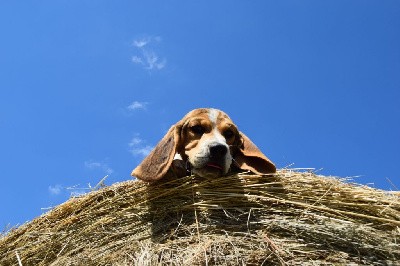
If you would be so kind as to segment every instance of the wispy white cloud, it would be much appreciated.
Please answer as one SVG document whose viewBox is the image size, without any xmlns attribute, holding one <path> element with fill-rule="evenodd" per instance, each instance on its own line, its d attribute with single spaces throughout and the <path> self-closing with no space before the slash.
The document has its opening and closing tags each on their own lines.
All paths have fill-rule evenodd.
<svg viewBox="0 0 400 266">
<path fill-rule="evenodd" d="M 58 185 L 53 186 L 49 186 L 48 189 L 49 193 L 52 195 L 57 195 L 61 194 L 62 190 L 63 190 L 62 186 L 57 184 Z"/>
<path fill-rule="evenodd" d="M 140 138 L 136 136 L 132 138 L 129 144 L 130 147 L 137 146 L 143 143 L 143 140 Z"/>
<path fill-rule="evenodd" d="M 115 171 L 110 167 L 109 167 L 107 163 L 102 162 L 98 162 L 90 160 L 84 162 L 85 167 L 92 170 L 100 170 L 104 172 L 105 174 L 110 175 Z"/>
<path fill-rule="evenodd" d="M 160 59 L 158 55 L 153 51 L 144 51 L 143 53 L 143 57 L 144 57 L 146 64 L 145 62 L 144 66 L 146 69 L 151 70 L 155 69 L 159 70 L 164 68 L 166 64 L 166 59 Z"/>
<path fill-rule="evenodd" d="M 140 109 L 145 110 L 147 109 L 148 102 L 143 102 L 135 101 L 131 103 L 127 108 L 128 110 L 132 111 Z"/>
<path fill-rule="evenodd" d="M 133 41 L 133 46 L 137 47 L 138 48 L 142 48 L 150 44 L 156 43 L 160 43 L 162 40 L 163 39 L 159 36 L 146 36 L 144 37 L 138 38 Z"/>
<path fill-rule="evenodd" d="M 140 38 L 133 41 L 133 46 L 137 47 L 138 48 L 142 48 L 148 44 L 150 41 L 151 43 L 151 37 L 143 37 L 145 38 Z"/>
<path fill-rule="evenodd" d="M 132 58 L 132 62 L 138 64 L 144 65 L 145 64 L 142 59 L 143 58 L 141 58 L 138 56 L 133 56 Z"/>
<path fill-rule="evenodd" d="M 132 45 L 138 50 L 138 54 L 134 55 L 132 58 L 132 62 L 143 67 L 144 69 L 149 70 L 160 70 L 165 68 L 167 62 L 165 58 L 161 58 L 156 51 L 155 45 L 161 43 L 161 37 L 146 37 L 134 40 Z"/>
<path fill-rule="evenodd" d="M 144 69 L 149 70 L 159 70 L 163 69 L 166 65 L 167 62 L 165 58 L 161 59 L 153 52 L 143 52 L 142 56 L 141 57 L 137 56 L 133 56 L 132 58 L 132 62 L 136 64 L 141 65 Z"/>
<path fill-rule="evenodd" d="M 97 162 L 89 161 L 85 161 L 85 163 L 84 163 L 86 168 L 93 169 L 101 167 L 101 163 Z"/>
<path fill-rule="evenodd" d="M 129 151 L 135 156 L 139 156 L 144 157 L 146 156 L 152 151 L 153 147 L 149 145 L 146 144 L 144 140 L 139 137 L 138 134 L 136 136 L 132 138 L 128 145 L 129 147 Z"/>
</svg>

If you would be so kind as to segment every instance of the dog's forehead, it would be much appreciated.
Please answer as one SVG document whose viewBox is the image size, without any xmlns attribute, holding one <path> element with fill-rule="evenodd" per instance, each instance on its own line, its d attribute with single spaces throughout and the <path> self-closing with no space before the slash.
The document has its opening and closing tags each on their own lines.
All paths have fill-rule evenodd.
<svg viewBox="0 0 400 266">
<path fill-rule="evenodd" d="M 212 108 L 199 108 L 201 109 L 196 109 L 188 113 L 186 116 L 187 119 L 203 119 L 208 120 L 214 125 L 218 124 L 225 120 L 231 122 L 231 120 L 227 114 L 220 110 Z"/>
</svg>

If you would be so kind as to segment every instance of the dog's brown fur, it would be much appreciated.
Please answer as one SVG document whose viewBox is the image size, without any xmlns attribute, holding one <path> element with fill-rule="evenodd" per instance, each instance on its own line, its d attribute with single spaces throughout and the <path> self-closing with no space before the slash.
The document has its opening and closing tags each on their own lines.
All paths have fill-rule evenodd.
<svg viewBox="0 0 400 266">
<path fill-rule="evenodd" d="M 179 154 L 184 162 L 188 161 L 191 157 L 198 153 L 200 149 L 204 149 L 203 143 L 208 141 L 216 135 L 221 136 L 226 136 L 224 140 L 229 147 L 229 152 L 232 159 L 232 168 L 235 167 L 253 172 L 257 174 L 270 174 L 276 172 L 276 168 L 272 161 L 267 158 L 248 137 L 238 130 L 236 126 L 228 116 L 223 112 L 215 109 L 201 108 L 190 112 L 172 127 L 147 157 L 133 171 L 131 175 L 145 181 L 152 182 L 160 179 L 164 177 L 173 164 L 175 155 Z M 200 135 L 192 130 L 199 125 L 204 132 Z M 218 171 L 215 169 L 208 168 L 206 169 L 200 169 L 204 172 Z M 213 117 L 210 116 L 211 109 L 213 113 Z"/>
</svg>

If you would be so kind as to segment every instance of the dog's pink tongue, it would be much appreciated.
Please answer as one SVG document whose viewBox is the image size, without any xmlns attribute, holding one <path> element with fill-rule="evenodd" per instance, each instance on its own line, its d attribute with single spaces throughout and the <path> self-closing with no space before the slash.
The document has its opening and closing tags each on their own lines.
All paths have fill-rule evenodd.
<svg viewBox="0 0 400 266">
<path fill-rule="evenodd" d="M 223 170 L 221 166 L 211 163 L 208 163 L 207 166 L 219 169 L 219 170 Z"/>
</svg>

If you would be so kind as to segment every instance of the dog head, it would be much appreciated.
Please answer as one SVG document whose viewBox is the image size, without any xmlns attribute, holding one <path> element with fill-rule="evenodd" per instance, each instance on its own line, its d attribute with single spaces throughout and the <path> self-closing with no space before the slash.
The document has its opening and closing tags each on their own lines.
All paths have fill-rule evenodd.
<svg viewBox="0 0 400 266">
<path fill-rule="evenodd" d="M 258 174 L 268 174 L 276 172 L 276 166 L 242 133 L 225 113 L 217 109 L 205 108 L 190 111 L 185 117 L 172 127 L 147 157 L 133 170 L 132 175 L 145 181 L 152 182 L 160 179 L 165 176 L 172 165 L 175 158 L 179 157 L 189 166 L 193 174 L 203 177 L 211 178 L 226 175 L 232 169 L 236 167 L 244 170 L 248 170 Z"/>
</svg>

